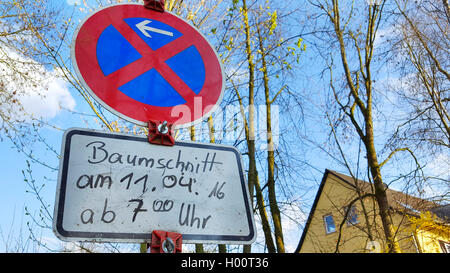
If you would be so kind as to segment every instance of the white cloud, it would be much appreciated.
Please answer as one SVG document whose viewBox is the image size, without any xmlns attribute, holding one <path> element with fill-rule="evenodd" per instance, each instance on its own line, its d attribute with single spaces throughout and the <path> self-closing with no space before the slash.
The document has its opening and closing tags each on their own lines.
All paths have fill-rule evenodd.
<svg viewBox="0 0 450 273">
<path fill-rule="evenodd" d="M 66 84 L 58 71 L 54 70 L 50 71 L 43 65 L 8 48 L 2 48 L 0 51 L 0 85 L 3 92 L 0 96 L 1 101 L 0 106 L 0 112 L 6 114 L 10 117 L 12 122 L 30 121 L 32 117 L 40 119 L 49 119 L 53 118 L 60 112 L 62 107 L 70 110 L 74 109 L 76 104 L 74 99 L 71 95 Z M 15 103 L 16 100 L 21 104 Z"/>
<path fill-rule="evenodd" d="M 81 0 L 68 0 L 66 1 L 68 5 L 79 5 L 81 4 Z"/>
<path fill-rule="evenodd" d="M 299 206 L 293 203 L 292 205 L 287 206 L 283 213 L 282 219 L 285 248 L 286 252 L 293 253 L 296 249 L 298 245 L 303 229 L 304 223 L 306 223 L 306 218 L 307 220 L 308 215 L 303 212 Z"/>
<path fill-rule="evenodd" d="M 282 210 L 281 219 L 282 223 L 283 235 L 284 244 L 286 253 L 292 253 L 296 250 L 305 224 L 308 216 L 308 214 L 304 213 L 300 207 L 296 202 L 290 202 L 290 204 L 284 206 L 279 210 Z M 258 213 L 255 217 L 255 222 L 257 230 L 257 238 L 255 242 L 252 247 L 252 252 L 257 253 L 267 251 L 265 248 L 265 240 L 264 233 L 262 227 L 261 220 Z M 266 211 L 270 222 L 272 222 L 270 211 Z M 272 225 L 272 237 L 275 241 L 274 231 Z"/>
<path fill-rule="evenodd" d="M 375 49 L 382 48 L 383 45 L 387 43 L 392 39 L 396 39 L 401 36 L 401 29 L 396 25 L 392 26 L 390 26 L 384 29 L 378 29 L 375 39 L 374 43 L 374 47 Z"/>
<path fill-rule="evenodd" d="M 424 186 L 424 193 L 425 197 L 431 198 L 435 198 L 441 196 L 447 196 L 449 192 L 450 188 L 450 155 L 446 153 L 441 153 L 436 156 L 433 161 L 432 161 L 425 167 L 425 171 L 432 177 L 440 178 L 438 179 L 429 179 L 427 183 Z"/>
<path fill-rule="evenodd" d="M 428 169 L 434 176 L 446 178 L 444 177 L 450 177 L 450 155 L 446 153 L 439 153 L 435 158 L 429 165 L 428 163 Z"/>
<path fill-rule="evenodd" d="M 32 92 L 20 98 L 19 99 L 26 112 L 37 118 L 53 118 L 60 112 L 61 108 L 65 108 L 71 110 L 75 109 L 75 101 L 68 90 L 65 82 L 59 78 L 53 77 L 49 79 L 46 90 L 33 90 L 37 92 Z"/>
</svg>

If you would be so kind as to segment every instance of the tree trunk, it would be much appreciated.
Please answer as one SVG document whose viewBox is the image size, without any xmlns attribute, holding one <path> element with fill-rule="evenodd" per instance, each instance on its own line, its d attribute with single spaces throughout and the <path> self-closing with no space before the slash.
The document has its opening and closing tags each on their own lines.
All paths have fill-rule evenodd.
<svg viewBox="0 0 450 273">
<path fill-rule="evenodd" d="M 368 165 L 373 179 L 376 199 L 380 212 L 380 216 L 389 252 L 400 252 L 399 246 L 395 239 L 395 234 L 393 225 L 391 220 L 388 201 L 386 193 L 386 189 L 383 182 L 375 148 L 372 114 L 372 88 L 371 62 L 373 55 L 374 46 L 373 42 L 376 31 L 377 21 L 380 17 L 381 12 L 380 7 L 376 5 L 369 7 L 369 19 L 364 47 L 365 53 L 365 62 L 360 64 L 360 71 L 366 70 L 364 79 L 366 100 L 365 104 L 359 89 L 359 82 L 354 83 L 347 59 L 347 55 L 343 30 L 340 25 L 340 19 L 339 1 L 335 0 L 333 3 L 333 9 L 331 13 L 327 11 L 330 19 L 333 24 L 339 45 L 342 64 L 346 77 L 347 85 L 354 100 L 364 118 L 364 123 L 365 133 L 357 123 L 353 111 L 350 113 L 346 112 L 352 121 L 352 123 L 365 146 Z M 361 48 L 357 44 L 357 52 L 361 55 Z M 346 111 L 346 109 L 341 110 Z"/>
<path fill-rule="evenodd" d="M 268 184 L 269 202 L 275 233 L 275 239 L 278 253 L 285 253 L 284 238 L 282 228 L 281 216 L 276 196 L 276 191 L 274 173 L 275 162 L 274 153 L 274 147 L 272 131 L 271 112 L 271 104 L 269 84 L 269 77 L 267 71 L 267 65 L 265 57 L 265 50 L 263 44 L 263 38 L 257 25 L 259 45 L 259 51 L 261 56 L 264 86 L 266 107 L 267 152 L 268 180 Z"/>
<path fill-rule="evenodd" d="M 449 1 L 447 0 L 443 0 L 443 4 L 445 13 L 448 21 L 450 24 L 450 8 Z"/>
<path fill-rule="evenodd" d="M 264 198 L 259 181 L 258 173 L 256 173 L 255 185 L 257 207 L 261 218 L 263 233 L 264 233 L 266 245 L 269 253 L 276 253 L 276 249 L 275 245 L 273 241 L 271 227 L 268 218 Z M 245 115 L 244 107 L 239 92 L 235 88 L 240 106 L 241 115 L 243 119 L 244 123 L 245 135 L 246 135 L 247 145 L 249 145 L 249 133 L 248 124 Z"/>
<path fill-rule="evenodd" d="M 249 73 L 249 125 L 248 148 L 249 165 L 248 178 L 248 186 L 251 204 L 252 209 L 253 207 L 253 203 L 254 187 L 257 173 L 256 169 L 255 148 L 254 113 L 254 74 L 255 66 L 253 62 L 253 57 L 251 47 L 250 34 L 250 30 L 246 0 L 242 0 L 243 4 L 243 10 L 244 28 L 246 37 L 245 41 Z M 251 253 L 251 245 L 244 245 L 244 253 Z"/>
<path fill-rule="evenodd" d="M 375 196 L 379 209 L 380 216 L 382 223 L 387 244 L 389 253 L 400 253 L 401 251 L 398 243 L 395 238 L 395 231 L 391 220 L 389 203 L 387 197 L 386 190 L 387 188 L 383 182 L 379 165 L 376 152 L 374 146 L 373 130 L 371 117 L 366 123 L 366 153 L 368 164 L 373 180 L 375 191 Z"/>
<path fill-rule="evenodd" d="M 263 232 L 265 237 L 266 246 L 267 246 L 268 253 L 276 253 L 276 249 L 275 245 L 273 241 L 271 229 L 265 206 L 265 203 L 260 184 L 258 176 L 257 177 L 255 186 L 256 194 L 257 204 L 259 212 L 261 219 Z"/>
</svg>

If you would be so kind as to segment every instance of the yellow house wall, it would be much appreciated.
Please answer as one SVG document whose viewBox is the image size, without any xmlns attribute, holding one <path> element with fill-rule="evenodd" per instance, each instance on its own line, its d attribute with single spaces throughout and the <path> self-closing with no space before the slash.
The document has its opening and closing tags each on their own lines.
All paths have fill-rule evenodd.
<svg viewBox="0 0 450 273">
<path fill-rule="evenodd" d="M 415 231 L 416 235 L 416 239 L 423 253 L 444 253 L 438 241 L 450 242 L 450 229 L 447 227 L 441 227 L 441 228 L 434 226 L 435 227 L 425 226 Z"/>
<path fill-rule="evenodd" d="M 300 252 L 335 252 L 336 248 L 336 244 L 339 236 L 339 227 L 344 217 L 344 212 L 343 208 L 357 196 L 354 191 L 349 185 L 343 185 L 334 175 L 329 174 L 326 182 L 323 188 L 307 233 Z M 339 252 L 364 252 L 367 242 L 367 235 L 360 231 L 357 226 L 349 226 L 344 222 L 343 229 L 340 241 Z M 326 234 L 325 223 L 323 217 L 332 213 L 336 228 L 336 232 Z M 358 211 L 360 210 L 360 204 L 355 204 Z M 359 215 L 358 219 L 361 223 L 361 218 Z"/>
<path fill-rule="evenodd" d="M 357 198 L 357 194 L 352 187 L 330 173 L 324 186 L 306 235 L 300 253 L 326 253 L 335 252 L 339 234 L 339 227 L 344 218 L 344 209 L 353 200 Z M 357 201 L 355 204 L 358 216 L 358 224 L 354 225 L 347 225 L 347 221 L 343 224 L 340 242 L 338 252 L 343 253 L 368 252 L 367 247 L 370 240 L 367 231 L 367 223 L 363 213 L 361 202 Z M 376 251 L 383 252 L 387 247 L 383 245 L 384 239 L 384 235 L 378 215 L 375 210 L 377 207 L 373 198 L 365 198 L 364 201 L 368 222 L 372 233 L 372 237 L 376 242 L 371 245 L 377 246 Z M 416 252 L 413 236 L 408 226 L 408 219 L 403 215 L 394 213 L 392 217 L 395 228 L 398 241 L 403 252 Z M 328 214 L 332 214 L 335 222 L 336 231 L 327 235 L 323 217 Z"/>
</svg>

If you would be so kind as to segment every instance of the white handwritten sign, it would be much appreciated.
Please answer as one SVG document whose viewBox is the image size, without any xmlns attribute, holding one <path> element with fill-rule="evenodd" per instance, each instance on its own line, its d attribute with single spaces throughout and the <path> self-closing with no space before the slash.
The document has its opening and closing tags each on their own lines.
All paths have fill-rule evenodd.
<svg viewBox="0 0 450 273">
<path fill-rule="evenodd" d="M 123 242 L 138 243 L 149 241 L 153 230 L 164 230 L 183 234 L 183 243 L 207 243 L 250 244 L 255 240 L 256 232 L 240 153 L 232 146 L 187 142 L 178 142 L 172 147 L 148 144 L 147 138 L 115 133 L 107 133 L 77 128 L 72 128 L 65 133 L 63 140 L 53 227 L 55 234 L 62 240 L 71 241 Z"/>
</svg>

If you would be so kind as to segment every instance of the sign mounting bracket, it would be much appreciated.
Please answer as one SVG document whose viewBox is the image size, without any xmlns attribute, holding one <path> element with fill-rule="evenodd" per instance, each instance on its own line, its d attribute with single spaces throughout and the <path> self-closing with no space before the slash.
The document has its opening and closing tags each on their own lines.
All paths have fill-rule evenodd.
<svg viewBox="0 0 450 273">
<path fill-rule="evenodd" d="M 149 143 L 159 145 L 170 146 L 174 146 L 175 142 L 173 135 L 173 124 L 166 122 L 168 121 L 161 122 L 163 121 L 156 121 L 150 120 L 148 123 L 148 139 Z"/>
<path fill-rule="evenodd" d="M 182 253 L 182 234 L 174 232 L 170 232 L 157 230 L 153 230 L 152 235 L 151 244 L 147 244 L 147 248 L 149 253 Z"/>
<path fill-rule="evenodd" d="M 144 7 L 150 9 L 161 12 L 164 12 L 165 10 L 165 0 L 144 0 Z"/>
</svg>

